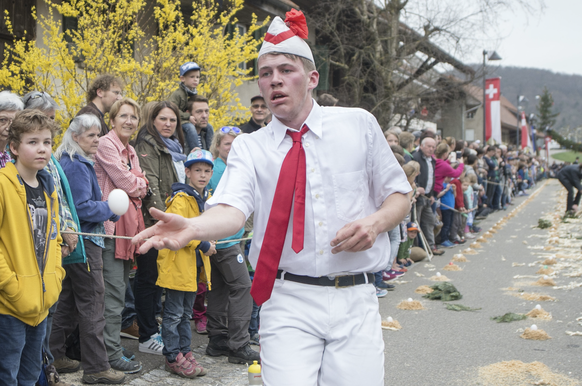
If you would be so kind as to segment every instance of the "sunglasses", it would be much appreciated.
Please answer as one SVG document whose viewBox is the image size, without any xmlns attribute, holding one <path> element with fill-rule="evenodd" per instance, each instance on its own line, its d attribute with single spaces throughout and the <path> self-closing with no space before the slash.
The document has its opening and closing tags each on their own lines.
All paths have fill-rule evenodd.
<svg viewBox="0 0 582 386">
<path fill-rule="evenodd" d="M 233 132 L 236 134 L 240 134 L 241 132 L 241 131 L 238 127 L 232 126 L 225 126 L 221 128 L 220 131 L 225 134 L 229 134 L 229 133 Z"/>
<path fill-rule="evenodd" d="M 42 98 L 46 95 L 47 97 L 51 97 L 50 96 L 48 93 L 44 92 L 34 91 L 25 96 L 23 100 L 24 104 L 27 105 L 30 101 L 35 99 Z"/>
</svg>

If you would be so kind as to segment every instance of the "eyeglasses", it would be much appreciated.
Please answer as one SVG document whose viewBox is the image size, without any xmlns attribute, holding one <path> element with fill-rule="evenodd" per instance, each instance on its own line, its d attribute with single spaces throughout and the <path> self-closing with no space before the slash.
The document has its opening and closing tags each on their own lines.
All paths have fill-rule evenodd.
<svg viewBox="0 0 582 386">
<path fill-rule="evenodd" d="M 35 99 L 42 98 L 46 95 L 48 97 L 50 97 L 51 96 L 47 93 L 43 91 L 41 92 L 37 91 L 33 91 L 25 96 L 23 100 L 24 104 L 27 105 L 30 101 Z"/>
<path fill-rule="evenodd" d="M 255 109 L 267 109 L 267 106 L 264 104 L 253 104 L 251 107 Z"/>
<path fill-rule="evenodd" d="M 0 117 L 0 126 L 5 127 L 3 126 L 10 125 L 13 121 L 13 119 L 5 117 Z"/>
<path fill-rule="evenodd" d="M 233 132 L 236 134 L 240 134 L 241 132 L 241 131 L 238 127 L 232 126 L 225 126 L 221 128 L 220 131 L 225 134 L 229 134 L 229 133 Z"/>
</svg>

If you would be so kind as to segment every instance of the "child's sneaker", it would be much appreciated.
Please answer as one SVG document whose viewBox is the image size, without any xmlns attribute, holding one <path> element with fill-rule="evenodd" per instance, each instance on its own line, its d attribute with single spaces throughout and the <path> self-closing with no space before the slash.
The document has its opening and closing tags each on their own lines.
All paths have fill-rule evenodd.
<svg viewBox="0 0 582 386">
<path fill-rule="evenodd" d="M 183 357 L 194 366 L 197 371 L 199 370 L 198 375 L 199 376 L 203 376 L 207 374 L 207 370 L 202 367 L 196 360 L 192 353 L 193 352 L 189 352 Z"/>
<path fill-rule="evenodd" d="M 476 236 L 469 232 L 470 233 L 465 233 L 465 238 L 468 239 L 475 239 L 476 237 Z"/>
<path fill-rule="evenodd" d="M 205 334 L 209 333 L 207 331 L 206 325 L 207 327 L 207 318 L 204 316 L 203 318 L 195 321 L 195 329 L 196 333 L 201 334 Z"/>
<path fill-rule="evenodd" d="M 200 369 L 196 368 L 193 364 L 184 357 L 182 353 L 179 353 L 174 362 L 170 363 L 166 357 L 165 368 L 167 372 L 174 373 L 185 378 L 194 378 L 200 374 Z"/>
<path fill-rule="evenodd" d="M 454 244 L 450 241 L 449 240 L 445 240 L 445 241 L 441 243 L 440 247 L 446 248 L 450 248 L 454 246 L 456 244 Z"/>
<path fill-rule="evenodd" d="M 389 292 L 383 289 L 377 288 L 376 289 L 376 295 L 378 298 L 382 298 L 386 296 L 388 293 Z"/>
</svg>

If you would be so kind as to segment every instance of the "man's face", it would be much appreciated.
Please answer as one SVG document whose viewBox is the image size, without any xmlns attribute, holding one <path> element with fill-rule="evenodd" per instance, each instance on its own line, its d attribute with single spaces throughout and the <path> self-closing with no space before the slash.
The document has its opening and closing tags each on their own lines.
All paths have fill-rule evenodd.
<svg viewBox="0 0 582 386">
<path fill-rule="evenodd" d="M 260 98 L 257 98 L 252 102 L 250 110 L 252 114 L 252 119 L 257 123 L 262 124 L 265 120 L 269 111 L 264 99 Z"/>
<path fill-rule="evenodd" d="M 103 113 L 109 112 L 113 104 L 118 100 L 122 99 L 122 91 L 120 86 L 116 84 L 112 84 L 109 89 L 110 90 L 105 91 L 101 90 L 97 90 L 97 96 L 101 97 L 101 101 L 104 110 Z"/>
<path fill-rule="evenodd" d="M 192 107 L 191 115 L 195 117 L 196 123 L 196 127 L 201 128 L 205 128 L 208 126 L 209 112 L 209 105 L 205 102 L 193 102 Z"/>
<path fill-rule="evenodd" d="M 436 143 L 434 139 L 430 138 L 425 138 L 422 142 L 420 148 L 425 157 L 429 157 L 433 155 L 436 147 Z"/>
<path fill-rule="evenodd" d="M 265 54 L 259 58 L 259 78 L 258 83 L 261 94 L 264 98 L 269 109 L 281 122 L 290 127 L 301 125 L 308 115 L 312 107 L 312 99 L 310 93 L 318 84 L 319 74 L 315 71 L 306 72 L 300 59 L 290 59 L 283 55 L 273 55 Z"/>
<path fill-rule="evenodd" d="M 0 112 L 0 142 L 7 142 L 9 129 L 16 115 L 17 111 L 9 111 L 5 110 Z M 0 149 L 0 151 L 4 151 L 4 149 Z"/>
</svg>

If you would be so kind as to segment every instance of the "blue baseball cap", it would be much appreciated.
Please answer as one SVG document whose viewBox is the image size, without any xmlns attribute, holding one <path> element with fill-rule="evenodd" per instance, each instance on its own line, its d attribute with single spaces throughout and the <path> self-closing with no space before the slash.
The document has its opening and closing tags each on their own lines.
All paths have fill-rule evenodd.
<svg viewBox="0 0 582 386">
<path fill-rule="evenodd" d="M 419 231 L 418 225 L 414 222 L 408 222 L 407 225 L 407 230 L 410 231 Z"/>
<path fill-rule="evenodd" d="M 201 70 L 200 66 L 197 63 L 193 62 L 188 62 L 180 66 L 180 76 L 184 76 L 187 72 L 194 70 Z"/>
<path fill-rule="evenodd" d="M 198 149 L 188 155 L 187 159 L 184 163 L 184 167 L 188 167 L 195 163 L 199 162 L 203 162 L 208 164 L 213 167 L 214 165 L 213 161 L 214 161 L 212 154 L 208 151 L 206 150 L 202 150 Z"/>
</svg>

